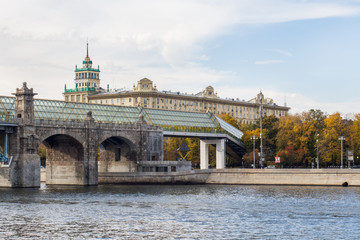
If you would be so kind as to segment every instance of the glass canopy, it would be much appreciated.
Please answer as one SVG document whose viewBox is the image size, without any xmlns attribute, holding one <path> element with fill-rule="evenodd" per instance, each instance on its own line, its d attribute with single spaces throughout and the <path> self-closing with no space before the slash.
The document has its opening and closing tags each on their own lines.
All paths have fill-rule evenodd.
<svg viewBox="0 0 360 240">
<path fill-rule="evenodd" d="M 86 117 L 88 111 L 92 111 L 92 115 L 96 122 L 115 123 L 120 123 L 135 124 L 139 119 L 139 115 L 142 114 L 146 122 L 150 125 L 157 125 L 162 127 L 166 130 L 194 132 L 205 132 L 228 133 L 232 136 L 240 140 L 243 134 L 241 131 L 211 113 L 203 113 L 176 111 L 153 109 L 147 109 L 139 107 L 129 107 L 81 103 L 76 103 L 54 100 L 34 99 L 34 111 L 35 119 L 59 120 L 64 121 L 83 121 Z M 0 96 L 0 121 L 4 122 L 10 119 L 14 119 L 15 111 L 15 97 L 6 97 Z"/>
</svg>

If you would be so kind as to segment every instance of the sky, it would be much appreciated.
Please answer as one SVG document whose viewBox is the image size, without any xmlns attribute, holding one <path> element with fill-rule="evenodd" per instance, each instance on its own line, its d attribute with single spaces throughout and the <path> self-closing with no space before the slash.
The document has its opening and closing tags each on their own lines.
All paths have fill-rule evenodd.
<svg viewBox="0 0 360 240">
<path fill-rule="evenodd" d="M 220 98 L 235 98 L 249 100 L 253 98 L 261 91 L 282 107 L 285 103 L 293 114 L 317 108 L 329 114 L 339 112 L 345 115 L 360 113 L 360 30 L 360 0 L 151 0 L 104 0 L 100 1 L 62 0 L 0 0 L 0 95 L 9 96 L 25 82 L 38 93 L 37 98 L 63 100 L 64 85 L 74 89 L 75 64 L 80 67 L 86 55 L 86 43 L 89 42 L 89 55 L 95 67 L 100 66 L 102 87 L 132 89 L 133 84 L 145 77 L 151 79 L 159 90 L 179 91 L 185 93 L 197 93 L 212 85 Z"/>
</svg>

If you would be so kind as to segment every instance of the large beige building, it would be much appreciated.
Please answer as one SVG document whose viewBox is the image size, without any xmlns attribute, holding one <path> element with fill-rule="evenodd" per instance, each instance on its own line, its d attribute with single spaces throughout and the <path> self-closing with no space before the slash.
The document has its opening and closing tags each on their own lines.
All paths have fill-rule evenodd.
<svg viewBox="0 0 360 240">
<path fill-rule="evenodd" d="M 87 55 L 83 63 L 83 68 L 79 69 L 75 67 L 75 89 L 65 89 L 64 95 L 65 101 L 76 102 L 84 102 L 96 104 L 105 104 L 123 106 L 140 106 L 146 108 L 195 112 L 211 112 L 215 114 L 227 114 L 235 118 L 238 122 L 245 123 L 254 123 L 259 117 L 260 98 L 263 102 L 264 115 L 273 115 L 277 117 L 285 116 L 290 108 L 285 106 L 279 106 L 273 102 L 271 98 L 264 98 L 261 92 L 254 98 L 248 101 L 236 99 L 222 98 L 218 97 L 212 86 L 205 87 L 205 90 L 196 94 L 188 94 L 170 91 L 159 91 L 151 80 L 144 78 L 140 80 L 134 85 L 132 90 L 112 89 L 103 89 L 100 87 L 99 68 L 95 69 L 92 68 L 92 62 L 89 57 L 87 50 Z"/>
</svg>

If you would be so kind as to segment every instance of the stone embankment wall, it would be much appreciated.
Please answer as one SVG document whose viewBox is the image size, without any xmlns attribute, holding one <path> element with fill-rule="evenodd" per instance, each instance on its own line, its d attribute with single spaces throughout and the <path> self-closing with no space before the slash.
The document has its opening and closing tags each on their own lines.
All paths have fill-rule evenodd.
<svg viewBox="0 0 360 240">
<path fill-rule="evenodd" d="M 0 187 L 11 187 L 10 174 L 10 168 L 8 167 L 2 166 L 2 163 L 0 163 Z"/>
<path fill-rule="evenodd" d="M 344 184 L 350 186 L 360 186 L 360 169 L 215 169 L 213 170 L 195 170 L 186 172 L 166 173 L 105 173 L 99 174 L 99 184 L 175 184 L 228 184 L 251 185 L 300 185 L 309 186 L 313 185 L 324 186 L 341 186 Z"/>
</svg>

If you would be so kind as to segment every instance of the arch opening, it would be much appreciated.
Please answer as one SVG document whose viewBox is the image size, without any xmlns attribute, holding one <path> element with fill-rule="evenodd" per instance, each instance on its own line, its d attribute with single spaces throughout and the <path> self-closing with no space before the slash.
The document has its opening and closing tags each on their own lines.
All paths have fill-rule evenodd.
<svg viewBox="0 0 360 240">
<path fill-rule="evenodd" d="M 98 166 L 99 172 L 103 173 L 108 172 L 135 172 L 137 168 L 136 160 L 137 160 L 134 143 L 133 145 L 127 138 L 113 136 L 108 138 L 101 143 L 98 150 Z"/>
<path fill-rule="evenodd" d="M 47 184 L 55 184 L 78 185 L 84 185 L 84 148 L 82 144 L 74 138 L 68 135 L 59 134 L 55 134 L 43 140 L 38 149 L 40 157 L 41 163 L 41 181 L 43 181 Z"/>
</svg>

